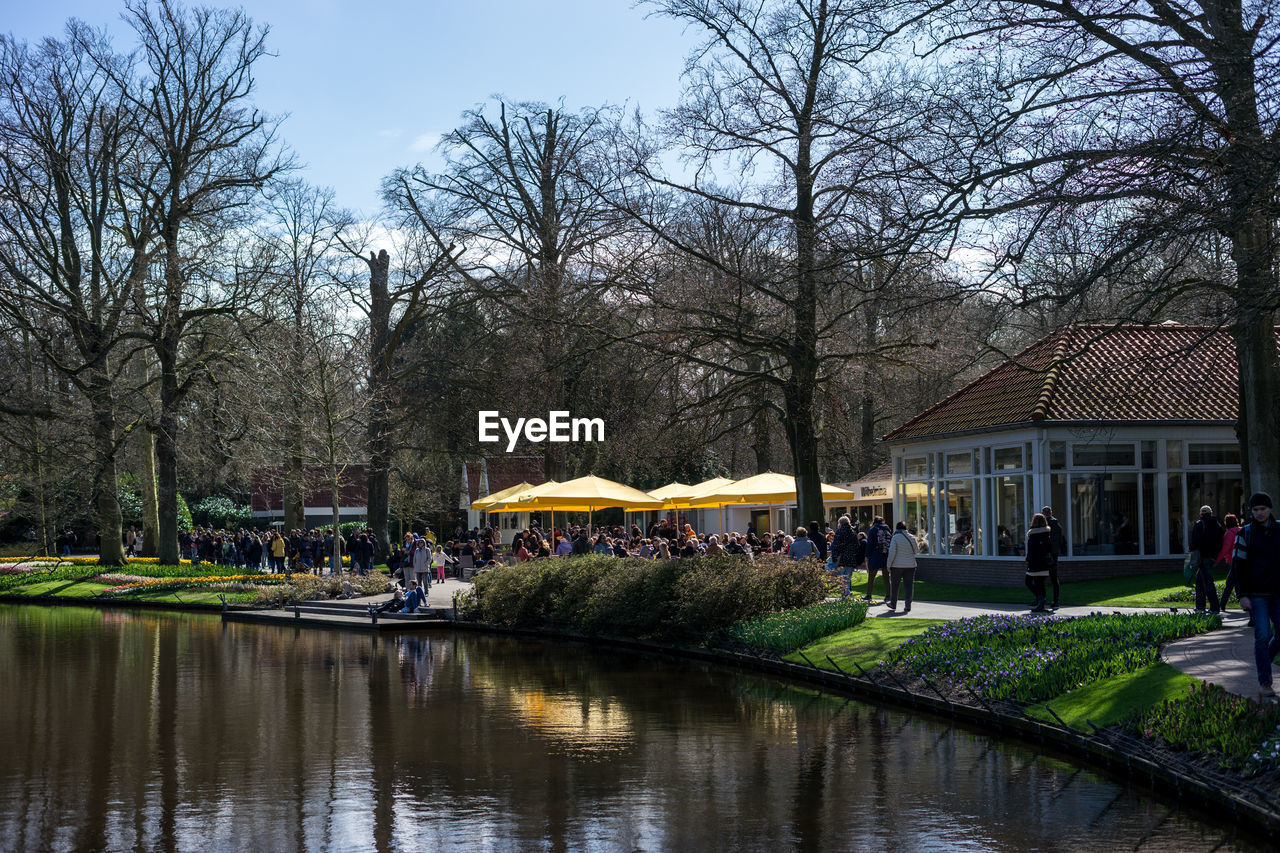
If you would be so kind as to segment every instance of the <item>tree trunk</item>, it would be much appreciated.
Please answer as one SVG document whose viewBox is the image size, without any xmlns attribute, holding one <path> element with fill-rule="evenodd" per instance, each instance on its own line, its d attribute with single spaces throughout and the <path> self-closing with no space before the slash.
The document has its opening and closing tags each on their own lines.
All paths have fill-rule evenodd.
<svg viewBox="0 0 1280 853">
<path fill-rule="evenodd" d="M 94 449 L 92 515 L 95 529 L 100 540 L 99 551 L 99 564 L 106 566 L 123 566 L 126 562 L 122 537 L 122 514 L 119 502 L 116 457 L 117 453 L 115 403 L 110 377 L 105 367 L 95 367 L 91 379 L 90 401 L 92 408 L 92 429 Z"/>
<path fill-rule="evenodd" d="M 153 558 L 158 555 L 157 545 L 159 537 L 158 502 L 156 476 L 155 445 L 155 434 L 149 429 L 143 426 L 136 430 L 137 451 L 141 461 L 139 480 L 141 488 L 143 549 L 140 555 Z"/>
<path fill-rule="evenodd" d="M 1274 327 L 1275 314 L 1254 304 L 1242 305 L 1238 321 L 1233 328 L 1238 365 L 1239 425 L 1242 469 L 1245 488 L 1251 493 L 1263 491 L 1275 496 L 1280 490 L 1280 417 L 1280 376 Z"/>
<path fill-rule="evenodd" d="M 179 391 L 177 372 L 178 347 L 177 334 L 173 333 L 162 336 L 156 349 L 161 374 L 160 393 L 160 408 L 155 443 L 157 478 L 158 530 L 156 538 L 156 554 L 160 565 L 178 565 L 179 558 L 177 495 L 177 439 L 178 427 L 177 410 Z"/>
<path fill-rule="evenodd" d="M 331 559 L 330 574 L 339 576 L 343 574 L 341 554 L 340 509 L 339 478 L 336 471 L 332 471 L 330 480 L 331 494 L 333 544 Z"/>
<path fill-rule="evenodd" d="M 390 322 L 392 305 L 389 290 L 389 254 L 383 249 L 375 257 L 372 252 L 367 262 L 370 272 L 370 366 L 369 379 L 370 409 L 366 432 L 368 456 L 366 510 L 368 525 L 376 537 L 378 547 L 388 548 L 390 540 L 388 527 L 390 471 L 393 453 L 392 434 L 392 405 L 390 371 Z"/>
<path fill-rule="evenodd" d="M 753 442 L 752 446 L 755 456 L 756 474 L 765 473 L 772 470 L 772 460 L 769 423 L 769 410 L 762 406 L 756 412 L 752 424 Z"/>
<path fill-rule="evenodd" d="M 800 523 L 824 519 L 818 461 L 817 432 L 813 405 L 818 368 L 817 347 L 817 275 L 816 226 L 814 215 L 810 125 L 806 117 L 798 122 L 797 160 L 794 171 L 796 182 L 796 203 L 793 215 L 796 245 L 796 287 L 792 307 L 795 325 L 791 347 L 790 374 L 783 393 L 789 442 L 792 448 L 797 494 L 797 511 Z"/>
<path fill-rule="evenodd" d="M 289 531 L 305 528 L 305 497 L 307 489 L 303 469 L 303 458 L 301 452 L 294 452 L 287 457 L 285 476 L 282 486 L 283 499 L 284 531 Z"/>
<path fill-rule="evenodd" d="M 802 377 L 794 377 L 784 385 L 783 395 L 786 415 L 784 420 L 792 452 L 797 492 L 797 523 L 806 525 L 810 521 L 822 521 L 824 517 L 818 461 L 818 451 L 813 413 L 813 384 Z"/>
</svg>

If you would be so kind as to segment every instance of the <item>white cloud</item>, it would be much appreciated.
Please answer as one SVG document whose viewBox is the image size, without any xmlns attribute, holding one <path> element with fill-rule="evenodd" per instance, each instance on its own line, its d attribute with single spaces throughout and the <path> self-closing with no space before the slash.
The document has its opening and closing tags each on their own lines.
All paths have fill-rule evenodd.
<svg viewBox="0 0 1280 853">
<path fill-rule="evenodd" d="M 413 139 L 408 149 L 415 152 L 425 152 L 430 150 L 435 147 L 442 137 L 441 133 L 433 132 L 428 132 L 419 135 Z"/>
</svg>

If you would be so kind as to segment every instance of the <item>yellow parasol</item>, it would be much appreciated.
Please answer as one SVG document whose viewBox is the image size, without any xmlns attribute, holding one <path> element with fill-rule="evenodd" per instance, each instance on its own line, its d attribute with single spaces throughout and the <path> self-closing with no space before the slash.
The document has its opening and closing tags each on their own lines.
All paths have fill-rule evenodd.
<svg viewBox="0 0 1280 853">
<path fill-rule="evenodd" d="M 797 493 L 794 476 L 767 472 L 692 495 L 689 499 L 689 506 L 694 507 L 722 506 L 732 504 L 765 504 L 769 506 L 772 525 L 772 508 L 775 504 L 786 503 L 796 500 Z M 820 484 L 823 501 L 836 500 L 849 500 L 855 497 L 854 492 L 827 484 Z"/>
<path fill-rule="evenodd" d="M 622 507 L 626 509 L 662 509 L 663 502 L 641 491 L 610 480 L 590 475 L 561 483 L 537 494 L 527 493 L 517 499 L 521 509 L 548 509 L 566 511 L 584 511 L 590 514 L 596 509 L 611 507 Z M 589 517 L 589 531 L 592 522 Z"/>
<path fill-rule="evenodd" d="M 472 510 L 484 511 L 489 509 L 495 504 L 528 491 L 534 486 L 526 481 L 480 498 L 475 501 L 470 505 Z"/>
</svg>

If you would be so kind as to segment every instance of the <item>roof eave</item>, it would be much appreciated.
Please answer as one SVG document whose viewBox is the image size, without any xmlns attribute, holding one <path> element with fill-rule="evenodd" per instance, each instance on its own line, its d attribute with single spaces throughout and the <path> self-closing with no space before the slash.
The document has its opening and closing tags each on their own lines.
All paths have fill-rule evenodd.
<svg viewBox="0 0 1280 853">
<path fill-rule="evenodd" d="M 1042 429 L 1056 427 L 1074 428 L 1107 426 L 1118 427 L 1172 427 L 1205 426 L 1235 427 L 1237 420 L 1173 419 L 1110 420 L 1072 420 L 1030 419 L 1024 421 L 978 427 L 964 430 L 944 431 L 901 437 L 883 436 L 882 441 L 890 446 L 920 443 L 942 439 L 1034 428 Z"/>
</svg>

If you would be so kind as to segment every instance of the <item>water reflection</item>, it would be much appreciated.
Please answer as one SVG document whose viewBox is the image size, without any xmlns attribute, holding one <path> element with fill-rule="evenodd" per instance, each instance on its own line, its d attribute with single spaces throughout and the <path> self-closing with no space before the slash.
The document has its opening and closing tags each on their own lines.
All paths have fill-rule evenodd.
<svg viewBox="0 0 1280 853">
<path fill-rule="evenodd" d="M 0 849 L 553 850 L 1213 849 L 1251 849 L 1220 831 L 1064 762 L 941 723 L 738 673 L 573 646 L 462 634 L 383 637 L 232 624 L 197 616 L 0 606 L 0 710 L 12 736 L 0 772 Z"/>
</svg>

